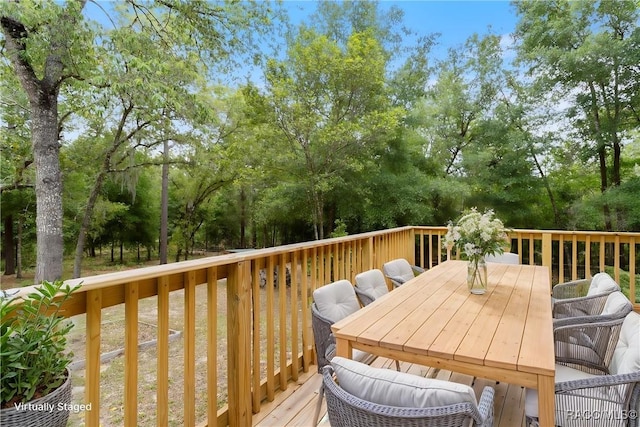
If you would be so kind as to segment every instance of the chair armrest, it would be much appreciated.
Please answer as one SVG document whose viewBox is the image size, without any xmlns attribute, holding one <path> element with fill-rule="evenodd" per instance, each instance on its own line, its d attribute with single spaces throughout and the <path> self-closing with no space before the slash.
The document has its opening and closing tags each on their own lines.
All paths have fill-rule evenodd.
<svg viewBox="0 0 640 427">
<path fill-rule="evenodd" d="M 640 384 L 640 370 L 629 374 L 607 375 L 596 376 L 586 379 L 555 383 L 556 422 L 562 425 L 579 425 L 576 415 L 584 414 L 590 411 L 597 410 L 601 415 L 608 414 L 618 414 L 615 420 L 611 419 L 602 425 L 615 426 L 633 426 L 637 420 L 638 394 L 638 384 Z"/>
<path fill-rule="evenodd" d="M 403 278 L 396 276 L 387 276 L 394 286 L 395 287 L 397 287 L 405 283 L 405 281 Z"/>
<path fill-rule="evenodd" d="M 557 299 L 574 298 L 584 296 L 586 295 L 586 291 L 581 292 L 581 287 L 587 286 L 587 290 L 590 279 L 578 279 L 580 280 L 570 281 L 555 285 L 552 290 L 552 294 L 553 298 Z"/>
<path fill-rule="evenodd" d="M 613 386 L 624 385 L 628 384 L 631 385 L 640 382 L 640 371 L 631 372 L 631 373 L 611 375 L 603 375 L 582 379 L 563 382 L 559 382 L 555 384 L 555 394 L 564 394 L 578 390 L 586 390 L 598 388 L 605 388 Z M 628 390 L 630 395 L 632 390 Z"/>
<path fill-rule="evenodd" d="M 413 265 L 412 267 L 413 273 L 417 275 L 421 274 L 425 272 L 425 269 L 416 265 Z"/>
<path fill-rule="evenodd" d="M 582 297 L 555 300 L 552 309 L 552 316 L 554 319 L 559 318 L 594 315 L 601 313 L 604 306 L 609 295 L 609 293 Z"/>
<path fill-rule="evenodd" d="M 494 410 L 494 398 L 495 390 L 489 386 L 485 386 L 478 404 L 478 409 L 480 413 L 481 417 L 484 421 L 481 425 L 484 426 L 493 426 Z"/>
<path fill-rule="evenodd" d="M 373 296 L 369 293 L 360 289 L 356 286 L 355 285 L 354 290 L 356 294 L 363 306 L 365 306 L 371 303 L 375 300 L 375 297 Z"/>
</svg>

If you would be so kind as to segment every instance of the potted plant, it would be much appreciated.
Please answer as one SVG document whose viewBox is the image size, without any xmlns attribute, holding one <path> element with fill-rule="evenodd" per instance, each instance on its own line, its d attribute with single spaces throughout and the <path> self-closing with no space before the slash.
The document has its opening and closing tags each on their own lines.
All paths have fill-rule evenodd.
<svg viewBox="0 0 640 427">
<path fill-rule="evenodd" d="M 71 389 L 70 373 L 68 369 L 73 354 L 66 351 L 66 337 L 73 325 L 61 315 L 61 307 L 80 285 L 71 286 L 59 280 L 52 282 L 45 281 L 26 296 L 9 296 L 4 291 L 0 297 L 0 372 L 1 392 L 0 426 L 66 426 L 70 411 Z"/>
<path fill-rule="evenodd" d="M 475 207 L 464 212 L 455 225 L 449 221 L 448 230 L 442 244 L 449 250 L 454 247 L 458 250 L 458 254 L 463 253 L 469 261 L 467 279 L 469 291 L 474 294 L 482 294 L 486 291 L 487 283 L 487 272 L 485 260 L 486 255 L 498 255 L 504 253 L 504 248 L 508 243 L 506 231 L 502 221 L 494 217 L 494 210 L 486 210 L 482 215 Z"/>
</svg>

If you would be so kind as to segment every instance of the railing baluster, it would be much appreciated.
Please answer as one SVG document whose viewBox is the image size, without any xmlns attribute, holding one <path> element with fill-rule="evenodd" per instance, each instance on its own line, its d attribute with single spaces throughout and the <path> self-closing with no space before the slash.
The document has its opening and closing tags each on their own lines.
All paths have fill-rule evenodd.
<svg viewBox="0 0 640 427">
<path fill-rule="evenodd" d="M 124 350 L 125 366 L 124 400 L 126 404 L 124 406 L 124 426 L 137 426 L 138 402 L 137 403 L 138 391 L 138 303 L 139 299 L 138 288 L 138 282 L 132 282 L 125 285 L 125 346 Z"/>
<path fill-rule="evenodd" d="M 592 277 L 591 272 L 591 236 L 587 235 L 585 239 L 585 278 L 590 278 Z"/>
<path fill-rule="evenodd" d="M 169 376 L 169 295 L 169 285 L 168 276 L 161 276 L 158 280 L 158 285 L 157 293 L 158 302 L 157 351 L 157 418 L 156 422 L 158 427 L 166 427 L 169 423 L 168 415 L 169 413 L 169 392 L 168 388 Z"/>
<path fill-rule="evenodd" d="M 637 303 L 640 302 L 635 299 L 636 293 L 636 240 L 633 236 L 632 238 L 631 236 L 629 244 L 629 268 L 630 286 L 630 290 L 629 292 L 631 300 Z"/>
<path fill-rule="evenodd" d="M 291 352 L 292 356 L 291 365 L 291 376 L 293 381 L 298 381 L 298 372 L 300 368 L 299 361 L 299 335 L 298 310 L 299 301 L 298 298 L 298 261 L 299 251 L 294 251 L 290 262 L 291 276 L 290 300 L 291 314 Z"/>
<path fill-rule="evenodd" d="M 308 275 L 309 274 L 308 265 L 309 260 L 308 255 L 308 250 L 302 250 L 301 271 L 301 283 L 302 289 L 301 288 L 302 307 L 302 329 L 303 351 L 303 369 L 305 373 L 308 372 L 311 363 L 312 353 L 309 349 L 312 345 L 313 341 L 311 334 L 309 321 L 310 315 L 309 313 L 310 297 Z"/>
<path fill-rule="evenodd" d="M 102 307 L 102 289 L 93 290 L 87 291 L 86 304 L 86 357 L 85 384 L 85 402 L 91 405 L 91 411 L 85 411 L 85 424 L 88 426 L 96 426 L 100 424 L 100 383 L 101 347 L 101 329 Z"/>
<path fill-rule="evenodd" d="M 557 282 L 561 283 L 565 282 L 564 275 L 564 236 L 560 234 L 559 239 L 559 263 L 558 261 L 559 269 L 559 281 Z"/>
<path fill-rule="evenodd" d="M 269 256 L 267 260 L 266 287 L 265 287 L 267 295 L 266 298 L 266 322 L 267 350 L 267 367 L 266 371 L 267 379 L 267 400 L 272 402 L 275 396 L 274 371 L 275 338 L 274 323 L 274 277 L 274 260 L 273 256 Z"/>
<path fill-rule="evenodd" d="M 606 254 L 605 249 L 605 236 L 601 234 L 600 243 L 600 248 L 599 271 L 604 273 L 605 269 Z"/>
<path fill-rule="evenodd" d="M 620 283 L 620 236 L 616 234 L 614 241 L 614 278 L 616 282 Z"/>
<path fill-rule="evenodd" d="M 183 383 L 184 395 L 184 426 L 194 426 L 196 421 L 195 416 L 195 335 L 196 310 L 195 303 L 196 298 L 195 294 L 196 290 L 195 275 L 195 271 L 190 271 L 184 274 L 184 332 L 183 336 L 184 340 L 184 379 Z"/>
<path fill-rule="evenodd" d="M 577 259 L 578 253 L 577 236 L 573 234 L 572 239 L 572 280 L 577 280 L 578 276 L 577 273 L 578 261 L 578 257 Z"/>
<path fill-rule="evenodd" d="M 280 383 L 280 390 L 284 391 L 287 387 L 287 319 L 286 266 L 286 261 L 285 254 L 281 254 L 279 263 L 278 274 L 279 312 L 279 335 L 280 371 L 279 375 Z"/>
<path fill-rule="evenodd" d="M 217 393 L 218 389 L 217 362 L 217 297 L 218 290 L 217 275 L 217 267 L 211 267 L 207 269 L 207 426 L 212 427 L 217 425 Z M 258 397 L 260 394 L 258 387 Z"/>
</svg>

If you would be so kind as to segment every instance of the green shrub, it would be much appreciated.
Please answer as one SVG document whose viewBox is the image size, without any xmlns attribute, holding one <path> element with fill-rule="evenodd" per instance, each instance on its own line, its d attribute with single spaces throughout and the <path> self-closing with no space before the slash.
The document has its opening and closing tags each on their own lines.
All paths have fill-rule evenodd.
<svg viewBox="0 0 640 427">
<path fill-rule="evenodd" d="M 1 316 L 0 333 L 0 402 L 3 407 L 9 407 L 14 403 L 25 402 L 46 395 L 63 384 L 67 375 L 67 367 L 73 355 L 69 352 L 65 352 L 66 336 L 74 325 L 59 314 L 61 306 L 80 285 L 72 287 L 61 281 L 49 282 L 45 281 L 26 297 L 0 297 L 0 312 Z"/>
</svg>

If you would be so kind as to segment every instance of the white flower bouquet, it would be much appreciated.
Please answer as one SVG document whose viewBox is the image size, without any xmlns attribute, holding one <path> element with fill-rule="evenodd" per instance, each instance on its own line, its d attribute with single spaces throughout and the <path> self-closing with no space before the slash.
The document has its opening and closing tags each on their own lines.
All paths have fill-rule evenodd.
<svg viewBox="0 0 640 427">
<path fill-rule="evenodd" d="M 463 253 L 469 261 L 476 263 L 487 255 L 498 255 L 504 253 L 504 249 L 509 243 L 505 228 L 503 222 L 499 219 L 495 218 L 493 210 L 486 210 L 482 215 L 476 207 L 464 212 L 455 225 L 451 221 L 448 225 L 448 230 L 444 238 L 443 245 L 449 250 L 454 247 L 458 250 L 458 253 Z"/>
<path fill-rule="evenodd" d="M 494 218 L 494 211 L 488 210 L 481 215 L 476 208 L 472 209 L 464 212 L 455 226 L 451 221 L 448 225 L 448 230 L 444 238 L 443 245 L 450 251 L 454 246 L 458 253 L 465 255 L 469 262 L 467 274 L 467 282 L 470 292 L 474 294 L 483 294 L 487 287 L 487 271 L 485 261 L 485 255 L 498 255 L 503 253 L 505 248 L 508 244 L 508 238 L 504 225 L 501 220 Z"/>
</svg>

